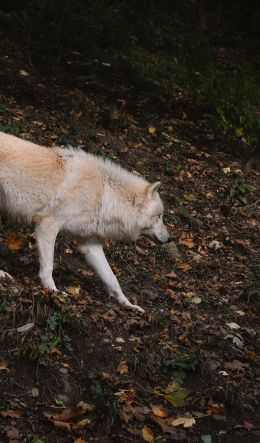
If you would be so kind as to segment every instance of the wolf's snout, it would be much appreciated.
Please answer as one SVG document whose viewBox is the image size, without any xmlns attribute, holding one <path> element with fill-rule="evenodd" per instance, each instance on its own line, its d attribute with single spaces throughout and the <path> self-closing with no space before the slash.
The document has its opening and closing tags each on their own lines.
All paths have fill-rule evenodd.
<svg viewBox="0 0 260 443">
<path fill-rule="evenodd" d="M 161 243 L 168 243 L 171 239 L 170 235 L 165 233 L 158 233 L 154 234 L 155 239 Z"/>
</svg>

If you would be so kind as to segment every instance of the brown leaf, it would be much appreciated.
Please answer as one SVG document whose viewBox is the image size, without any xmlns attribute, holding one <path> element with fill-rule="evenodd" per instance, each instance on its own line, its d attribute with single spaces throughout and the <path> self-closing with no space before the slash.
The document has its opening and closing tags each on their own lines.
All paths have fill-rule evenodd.
<svg viewBox="0 0 260 443">
<path fill-rule="evenodd" d="M 166 275 L 166 277 L 171 278 L 177 278 L 178 277 L 176 273 L 173 271 L 172 271 Z"/>
<path fill-rule="evenodd" d="M 144 426 L 142 432 L 143 438 L 146 442 L 151 443 L 154 441 L 154 436 L 151 429 L 147 426 Z"/>
<path fill-rule="evenodd" d="M 5 410 L 7 411 L 2 411 L 1 410 L 0 415 L 3 415 L 1 416 L 5 418 L 7 417 L 14 418 L 18 418 L 18 419 L 22 418 L 22 412 L 17 410 Z"/>
<path fill-rule="evenodd" d="M 161 406 L 152 405 L 152 411 L 155 416 L 160 417 L 162 418 L 167 417 L 168 414 L 167 413 L 165 409 Z"/>
<path fill-rule="evenodd" d="M 170 434 L 172 440 L 184 440 L 185 434 L 183 431 L 178 431 L 174 429 L 171 427 L 171 423 L 173 420 L 173 418 L 167 418 L 165 419 L 157 417 L 153 415 L 149 418 L 160 427 L 163 433 Z"/>
<path fill-rule="evenodd" d="M 122 390 L 114 394 L 117 396 L 118 396 L 120 401 L 125 403 L 130 404 L 134 402 L 136 394 L 136 390 L 132 388 L 128 390 Z"/>
<path fill-rule="evenodd" d="M 19 239 L 18 239 L 15 233 L 12 233 L 7 236 L 7 246 L 9 250 L 17 251 L 21 249 L 23 245 L 24 241 L 25 240 Z"/>
<path fill-rule="evenodd" d="M 76 430 L 83 429 L 92 422 L 91 421 L 91 420 L 87 418 L 83 419 L 79 421 L 75 424 L 72 426 L 72 430 Z"/>
<path fill-rule="evenodd" d="M 2 362 L 0 362 L 0 371 L 5 371 L 9 372 L 9 370 L 6 364 Z"/>
<path fill-rule="evenodd" d="M 249 365 L 247 363 L 243 363 L 238 360 L 233 360 L 232 362 L 228 362 L 224 363 L 224 367 L 227 369 L 242 371 L 244 371 Z"/>
<path fill-rule="evenodd" d="M 224 410 L 224 404 L 220 403 L 214 403 L 216 404 L 212 404 L 208 405 L 208 408 L 207 413 L 210 415 L 219 415 L 223 414 Z"/>
<path fill-rule="evenodd" d="M 87 441 L 80 437 L 81 438 L 77 438 L 75 441 L 74 439 L 74 443 L 87 443 Z"/>
<path fill-rule="evenodd" d="M 61 429 L 59 430 L 69 431 L 70 433 L 72 424 L 56 420 L 50 420 L 56 428 Z"/>
<path fill-rule="evenodd" d="M 73 418 L 84 414 L 87 412 L 91 412 L 94 408 L 93 405 L 87 403 L 83 403 L 78 406 L 74 408 L 69 409 L 65 409 L 65 410 L 57 414 L 53 414 L 46 412 L 42 413 L 48 420 L 52 421 L 67 422 Z"/>
<path fill-rule="evenodd" d="M 251 423 L 246 421 L 245 422 L 244 420 L 243 426 L 244 428 L 250 431 L 256 427 Z"/>
<path fill-rule="evenodd" d="M 177 265 L 178 269 L 183 270 L 181 271 L 185 272 L 191 269 L 191 265 L 190 264 L 186 262 L 183 262 Z"/>
<path fill-rule="evenodd" d="M 119 373 L 120 373 L 120 375 L 126 374 L 128 371 L 128 366 L 126 362 L 127 361 L 121 361 L 118 366 L 116 371 Z"/>
</svg>

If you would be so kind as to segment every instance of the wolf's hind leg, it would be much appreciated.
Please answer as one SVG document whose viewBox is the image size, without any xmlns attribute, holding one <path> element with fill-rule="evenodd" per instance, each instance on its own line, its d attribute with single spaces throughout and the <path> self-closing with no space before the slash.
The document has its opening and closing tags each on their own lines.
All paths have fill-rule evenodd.
<svg viewBox="0 0 260 443">
<path fill-rule="evenodd" d="M 55 219 L 46 216 L 40 217 L 36 216 L 35 219 L 36 224 L 35 231 L 36 238 L 38 246 L 40 266 L 39 275 L 42 285 L 47 288 L 57 291 L 57 289 L 52 276 L 53 269 L 54 253 L 54 248 L 56 239 L 59 229 L 58 224 Z"/>
<path fill-rule="evenodd" d="M 132 304 L 123 293 L 116 277 L 111 269 L 109 264 L 105 256 L 102 245 L 98 243 L 87 243 L 79 247 L 80 251 L 84 254 L 85 258 L 88 263 L 98 275 L 105 285 L 110 295 L 115 298 L 118 302 L 120 304 L 131 309 L 136 310 L 143 313 L 144 311 L 141 307 Z"/>
</svg>

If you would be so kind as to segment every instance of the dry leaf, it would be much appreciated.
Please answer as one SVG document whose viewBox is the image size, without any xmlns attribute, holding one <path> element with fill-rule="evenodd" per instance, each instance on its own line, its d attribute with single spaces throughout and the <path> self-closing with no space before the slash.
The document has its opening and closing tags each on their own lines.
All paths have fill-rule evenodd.
<svg viewBox="0 0 260 443">
<path fill-rule="evenodd" d="M 83 429 L 91 423 L 91 420 L 87 418 L 81 420 L 80 421 L 73 425 L 72 426 L 72 430 L 76 430 Z"/>
<path fill-rule="evenodd" d="M 181 386 L 179 382 L 173 381 L 168 385 L 164 391 L 163 395 L 166 401 L 167 400 L 172 406 L 176 407 L 180 407 L 185 406 L 185 398 L 189 395 L 189 391 Z"/>
<path fill-rule="evenodd" d="M 186 262 L 183 262 L 177 265 L 178 269 L 183 270 L 181 271 L 185 272 L 191 269 L 191 265 L 190 264 Z"/>
<path fill-rule="evenodd" d="M 240 327 L 237 323 L 233 322 L 229 323 L 225 323 L 232 329 L 236 329 L 234 330 L 240 329 Z"/>
<path fill-rule="evenodd" d="M 12 233 L 7 236 L 7 246 L 9 250 L 17 251 L 21 249 L 23 247 L 24 241 L 25 240 L 19 239 L 18 239 L 15 233 Z"/>
<path fill-rule="evenodd" d="M 150 134 L 154 134 L 156 132 L 156 128 L 154 127 L 150 127 L 149 126 L 148 131 Z"/>
<path fill-rule="evenodd" d="M 193 297 L 191 300 L 192 303 L 196 304 L 200 304 L 201 302 L 201 298 L 196 296 L 197 297 Z"/>
<path fill-rule="evenodd" d="M 5 371 L 9 372 L 9 370 L 7 366 L 2 362 L 0 362 L 0 371 Z"/>
<path fill-rule="evenodd" d="M 178 426 L 182 425 L 185 428 L 192 427 L 196 422 L 196 420 L 192 417 L 187 417 L 183 416 L 185 417 L 180 417 L 176 419 L 172 422 L 172 426 Z"/>
<path fill-rule="evenodd" d="M 183 238 L 185 239 L 180 239 L 179 243 L 185 246 L 190 249 L 194 248 L 196 245 L 193 241 L 192 239 L 186 238 L 187 239 Z"/>
<path fill-rule="evenodd" d="M 161 406 L 158 406 L 152 405 L 152 411 L 155 416 L 162 418 L 167 417 L 168 414 L 167 413 Z"/>
<path fill-rule="evenodd" d="M 66 288 L 68 293 L 73 296 L 76 297 L 79 295 L 81 289 L 80 285 L 76 285 L 78 286 L 70 286 Z"/>
<path fill-rule="evenodd" d="M 29 76 L 30 75 L 26 70 L 22 69 L 21 68 L 20 73 L 22 76 Z"/>
<path fill-rule="evenodd" d="M 185 200 L 189 201 L 190 202 L 197 201 L 197 197 L 195 195 L 191 194 L 184 194 L 183 196 Z"/>
<path fill-rule="evenodd" d="M 132 388 L 128 390 L 122 390 L 114 394 L 114 395 L 118 396 L 120 401 L 125 403 L 130 404 L 134 402 L 136 394 L 136 390 Z"/>
<path fill-rule="evenodd" d="M 243 426 L 244 428 L 250 431 L 256 427 L 251 423 L 246 421 L 245 422 L 244 420 Z"/>
<path fill-rule="evenodd" d="M 118 366 L 116 371 L 119 373 L 120 373 L 120 375 L 126 374 L 128 371 L 128 366 L 126 361 L 121 361 Z"/>
<path fill-rule="evenodd" d="M 146 442 L 151 443 L 154 441 L 154 436 L 151 430 L 148 426 L 144 426 L 142 432 L 143 438 Z"/>
<path fill-rule="evenodd" d="M 26 332 L 30 330 L 34 327 L 35 323 L 33 322 L 29 322 L 31 323 L 28 323 L 22 326 L 17 328 L 16 331 L 20 333 L 22 333 Z"/>
<path fill-rule="evenodd" d="M 7 411 L 2 411 L 1 410 L 0 415 L 3 415 L 1 416 L 5 418 L 7 417 L 14 418 L 18 418 L 18 419 L 22 418 L 22 412 L 17 410 L 5 410 Z"/>
<path fill-rule="evenodd" d="M 219 415 L 223 414 L 224 410 L 224 404 L 220 403 L 216 403 L 214 404 L 210 404 L 208 407 L 207 413 L 210 415 Z"/>
<path fill-rule="evenodd" d="M 77 438 L 75 441 L 74 439 L 74 443 L 89 443 L 87 441 L 80 437 L 81 438 Z"/>
<path fill-rule="evenodd" d="M 172 271 L 166 275 L 166 277 L 171 278 L 177 278 L 178 277 L 176 273 L 173 271 Z"/>
<path fill-rule="evenodd" d="M 230 172 L 231 171 L 230 167 L 225 167 L 223 168 L 222 169 L 225 174 L 226 174 Z"/>
</svg>

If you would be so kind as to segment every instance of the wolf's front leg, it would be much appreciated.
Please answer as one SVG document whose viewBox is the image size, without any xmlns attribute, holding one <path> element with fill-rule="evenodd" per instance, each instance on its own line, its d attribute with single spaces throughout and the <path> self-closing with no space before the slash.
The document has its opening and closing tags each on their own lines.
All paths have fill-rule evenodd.
<svg viewBox="0 0 260 443">
<path fill-rule="evenodd" d="M 98 243 L 87 243 L 80 246 L 79 249 L 84 255 L 87 262 L 97 274 L 101 279 L 105 285 L 110 295 L 116 299 L 119 303 L 124 306 L 143 313 L 144 311 L 141 307 L 132 304 L 123 293 L 116 277 L 111 269 L 109 264 L 105 256 L 102 245 Z"/>
<path fill-rule="evenodd" d="M 52 290 L 57 291 L 57 289 L 52 276 L 53 268 L 54 254 L 54 250 L 55 242 L 59 229 L 58 225 L 54 219 L 50 217 L 38 217 L 35 230 L 35 234 L 38 246 L 39 254 L 40 267 L 39 276 L 41 280 L 43 287 L 48 288 Z"/>
</svg>

